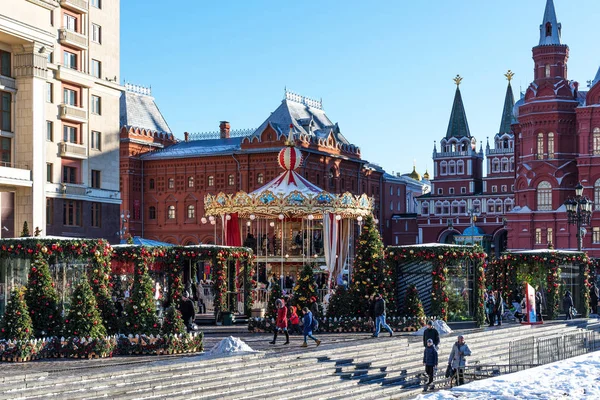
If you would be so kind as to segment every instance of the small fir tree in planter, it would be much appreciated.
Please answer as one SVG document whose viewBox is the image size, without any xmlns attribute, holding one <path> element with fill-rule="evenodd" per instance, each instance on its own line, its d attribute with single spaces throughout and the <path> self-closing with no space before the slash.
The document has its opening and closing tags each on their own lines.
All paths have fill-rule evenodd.
<svg viewBox="0 0 600 400">
<path fill-rule="evenodd" d="M 277 281 L 272 284 L 269 300 L 268 307 L 265 314 L 266 318 L 271 319 L 276 319 L 277 311 L 275 305 L 276 300 L 282 298 L 283 296 L 282 292 L 281 287 L 278 281 Z"/>
<path fill-rule="evenodd" d="M 411 285 L 407 288 L 406 295 L 404 305 L 404 313 L 407 317 L 421 319 L 425 320 L 425 314 L 423 306 L 421 300 L 420 300 L 418 291 L 415 285 Z"/>
<path fill-rule="evenodd" d="M 52 279 L 47 261 L 46 261 L 41 252 L 36 254 L 32 263 L 28 277 L 28 286 L 25 295 L 27 306 L 33 323 L 34 335 L 37 337 L 54 336 L 60 336 L 61 332 L 62 324 L 59 308 L 59 298 Z"/>
<path fill-rule="evenodd" d="M 345 286 L 339 286 L 335 289 L 335 293 L 331 296 L 327 310 L 327 317 L 331 318 L 335 318 L 346 317 L 351 316 L 351 297 L 349 292 Z"/>
<path fill-rule="evenodd" d="M 148 268 L 144 261 L 139 260 L 135 265 L 134 272 L 134 281 L 131 295 L 126 304 L 125 309 L 126 314 L 125 331 L 132 334 L 157 334 L 160 328 L 158 318 L 156 314 L 156 307 L 154 299 L 154 286 L 148 272 Z"/>
<path fill-rule="evenodd" d="M 15 288 L 11 293 L 11 298 L 7 305 L 3 321 L 2 327 L 0 331 L 2 338 L 9 340 L 25 340 L 30 339 L 33 335 L 33 330 L 32 321 L 25 300 L 25 287 L 20 288 Z"/>
<path fill-rule="evenodd" d="M 171 305 L 166 311 L 161 331 L 161 334 L 165 335 L 170 334 L 177 334 L 186 333 L 187 329 L 183 321 L 181 312 L 175 307 Z"/>
<path fill-rule="evenodd" d="M 314 297 L 318 298 L 317 293 L 313 270 L 312 265 L 306 264 L 301 272 L 294 289 L 294 302 L 298 310 L 302 310 L 303 307 L 309 307 L 310 303 L 310 298 Z"/>
<path fill-rule="evenodd" d="M 102 338 L 106 335 L 106 330 L 103 324 L 101 315 L 98 309 L 95 297 L 87 279 L 83 279 L 73 293 L 71 299 L 71 307 L 65 322 L 65 334 L 72 337 L 77 336 L 79 337 Z"/>
<path fill-rule="evenodd" d="M 29 237 L 31 236 L 29 230 L 27 221 L 24 221 L 23 228 L 22 227 L 21 237 Z"/>
</svg>

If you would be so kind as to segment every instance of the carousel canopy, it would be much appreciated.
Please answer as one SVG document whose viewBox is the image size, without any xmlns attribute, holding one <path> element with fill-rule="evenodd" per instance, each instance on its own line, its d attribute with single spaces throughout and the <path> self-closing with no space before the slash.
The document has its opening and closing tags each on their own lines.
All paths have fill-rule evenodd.
<svg viewBox="0 0 600 400">
<path fill-rule="evenodd" d="M 364 194 L 356 196 L 348 192 L 338 195 L 329 193 L 314 185 L 295 171 L 302 163 L 302 152 L 295 147 L 291 139 L 293 126 L 290 126 L 290 138 L 278 156 L 278 163 L 284 170 L 279 176 L 260 188 L 248 194 L 242 191 L 235 194 L 220 193 L 216 195 L 205 195 L 205 210 L 207 215 L 220 215 L 236 213 L 241 216 L 256 215 L 275 218 L 280 214 L 290 217 L 298 217 L 309 215 L 319 218 L 326 213 L 331 213 L 351 218 L 371 214 L 373 205 L 372 199 Z"/>
</svg>

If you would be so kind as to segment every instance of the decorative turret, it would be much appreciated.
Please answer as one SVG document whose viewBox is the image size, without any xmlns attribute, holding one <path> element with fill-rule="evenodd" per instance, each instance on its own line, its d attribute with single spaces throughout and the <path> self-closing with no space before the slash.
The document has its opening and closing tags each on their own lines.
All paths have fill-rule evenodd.
<svg viewBox="0 0 600 400">
<path fill-rule="evenodd" d="M 428 181 L 429 181 L 430 177 L 430 176 L 427 169 L 426 170 L 423 176 L 423 180 Z"/>
<path fill-rule="evenodd" d="M 507 133 L 511 133 L 511 126 L 515 121 L 513 111 L 515 102 L 512 88 L 511 81 L 515 74 L 510 70 L 504 75 L 508 81 L 507 89 L 504 104 L 500 127 L 498 133 L 500 134 Z"/>
<path fill-rule="evenodd" d="M 561 45 L 561 24 L 557 22 L 557 19 L 554 5 L 553 0 L 547 0 L 543 21 L 540 27 L 540 39 L 539 44 L 540 46 L 549 45 Z"/>
<path fill-rule="evenodd" d="M 302 160 L 302 154 L 300 150 L 296 148 L 293 139 L 293 131 L 294 127 L 293 124 L 290 124 L 290 129 L 289 133 L 288 138 L 285 143 L 286 147 L 283 148 L 279 153 L 278 158 L 278 162 L 281 167 L 282 168 L 287 171 L 291 170 L 295 170 L 301 166 Z"/>
<path fill-rule="evenodd" d="M 471 137 L 469 128 L 460 90 L 459 87 L 463 79 L 459 74 L 453 79 L 457 87 L 454 99 L 452 110 L 446 135 L 446 139 L 449 139 L 453 137 L 459 138 L 466 137 Z"/>
</svg>

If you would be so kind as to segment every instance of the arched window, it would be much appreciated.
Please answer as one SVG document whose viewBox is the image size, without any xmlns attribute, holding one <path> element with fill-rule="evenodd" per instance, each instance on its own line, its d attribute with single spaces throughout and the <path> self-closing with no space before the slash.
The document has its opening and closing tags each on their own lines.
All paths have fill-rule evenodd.
<svg viewBox="0 0 600 400">
<path fill-rule="evenodd" d="M 154 206 L 150 206 L 148 212 L 148 216 L 149 220 L 155 220 L 156 218 L 156 207 Z"/>
<path fill-rule="evenodd" d="M 390 196 L 394 195 L 393 194 L 393 186 L 390 186 Z"/>
<path fill-rule="evenodd" d="M 548 157 L 549 159 L 553 159 L 554 157 L 554 133 L 550 132 L 549 134 L 548 132 Z"/>
<path fill-rule="evenodd" d="M 506 199 L 504 203 L 505 212 L 510 212 L 512 209 L 513 205 L 513 201 L 510 199 Z"/>
<path fill-rule="evenodd" d="M 465 202 L 464 200 L 459 203 L 459 215 L 465 215 L 466 213 L 466 200 Z"/>
<path fill-rule="evenodd" d="M 596 210 L 600 210 L 600 179 L 597 179 L 594 185 L 594 209 Z"/>
<path fill-rule="evenodd" d="M 481 201 L 479 200 L 474 200 L 473 203 L 473 208 L 477 211 L 475 212 L 479 212 L 481 209 Z"/>
<path fill-rule="evenodd" d="M 168 181 L 168 188 L 170 189 L 174 189 L 175 187 L 175 180 L 173 178 L 169 178 Z"/>
<path fill-rule="evenodd" d="M 487 201 L 487 212 L 488 214 L 492 214 L 495 213 L 495 201 L 490 199 L 490 200 Z"/>
<path fill-rule="evenodd" d="M 190 219 L 195 219 L 195 206 L 193 205 L 188 205 L 187 208 L 187 218 Z"/>
<path fill-rule="evenodd" d="M 511 157 L 509 161 L 510 169 L 511 172 L 515 171 L 514 170 L 514 157 Z"/>
<path fill-rule="evenodd" d="M 435 215 L 441 215 L 442 213 L 442 203 L 438 201 L 438 202 L 435 203 Z"/>
<path fill-rule="evenodd" d="M 508 172 L 509 170 L 509 162 L 507 158 L 503 158 L 501 161 L 501 168 L 502 172 Z"/>
<path fill-rule="evenodd" d="M 175 207 L 176 206 L 172 205 L 168 207 L 168 219 L 175 219 Z"/>
<path fill-rule="evenodd" d="M 544 137 L 543 133 L 539 133 L 537 137 L 537 159 L 539 160 L 543 159 L 544 149 Z"/>
<path fill-rule="evenodd" d="M 550 183 L 546 181 L 543 181 L 538 184 L 537 191 L 537 211 L 547 211 L 552 210 L 552 187 Z"/>
<path fill-rule="evenodd" d="M 401 203 L 399 200 L 397 203 L 397 210 L 398 212 L 401 211 Z"/>
<path fill-rule="evenodd" d="M 495 204 L 496 208 L 495 209 L 496 213 L 497 213 L 501 214 L 502 212 L 503 204 L 502 200 L 497 199 Z"/>
<path fill-rule="evenodd" d="M 440 164 L 440 175 L 446 175 L 447 173 L 447 163 L 446 161 L 442 161 Z"/>
<path fill-rule="evenodd" d="M 464 161 L 460 160 L 458 161 L 457 162 L 457 168 L 456 172 L 459 176 L 460 175 L 464 174 Z"/>
<path fill-rule="evenodd" d="M 442 212 L 445 216 L 446 215 L 450 214 L 450 203 L 449 201 L 445 201 L 443 204 L 443 208 Z"/>
<path fill-rule="evenodd" d="M 424 216 L 428 216 L 429 214 L 429 206 L 428 202 L 422 202 L 421 205 L 421 214 Z"/>
<path fill-rule="evenodd" d="M 189 188 L 193 188 L 194 186 L 194 177 L 190 176 L 189 178 L 188 176 L 188 186 Z"/>
<path fill-rule="evenodd" d="M 600 128 L 594 128 L 593 131 L 593 154 L 596 155 L 600 155 Z"/>
<path fill-rule="evenodd" d="M 154 190 L 155 188 L 155 180 L 153 179 L 149 179 L 149 188 L 150 190 Z"/>
<path fill-rule="evenodd" d="M 492 161 L 492 172 L 496 172 L 494 173 L 500 172 L 500 160 L 496 158 L 495 157 Z"/>
<path fill-rule="evenodd" d="M 393 201 L 391 201 L 390 204 L 390 211 L 393 211 Z"/>
<path fill-rule="evenodd" d="M 397 196 L 401 196 L 401 190 L 399 186 L 397 189 Z"/>
<path fill-rule="evenodd" d="M 454 201 L 453 200 L 451 209 L 452 215 L 458 215 L 459 213 L 459 203 L 456 201 Z"/>
<path fill-rule="evenodd" d="M 450 161 L 448 164 L 448 174 L 450 175 L 454 175 L 456 172 L 456 165 L 455 161 Z"/>
<path fill-rule="evenodd" d="M 234 186 L 235 184 L 235 179 L 233 174 L 229 174 L 231 175 L 228 175 L 228 185 L 230 186 Z"/>
<path fill-rule="evenodd" d="M 257 176 L 257 183 L 259 184 L 263 184 L 264 182 L 264 175 L 262 173 L 258 173 Z"/>
<path fill-rule="evenodd" d="M 548 63 L 546 66 L 545 64 L 545 77 L 550 77 L 551 75 L 551 67 Z"/>
<path fill-rule="evenodd" d="M 211 175 L 207 177 L 207 185 L 210 186 L 214 186 L 214 176 Z"/>
</svg>

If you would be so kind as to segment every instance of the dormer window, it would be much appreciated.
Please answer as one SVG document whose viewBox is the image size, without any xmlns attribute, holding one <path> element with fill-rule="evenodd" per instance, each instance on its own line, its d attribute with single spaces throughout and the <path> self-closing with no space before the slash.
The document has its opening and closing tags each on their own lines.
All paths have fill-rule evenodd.
<svg viewBox="0 0 600 400">
<path fill-rule="evenodd" d="M 546 37 L 552 36 L 552 24 L 549 22 L 547 22 L 546 25 Z"/>
</svg>

